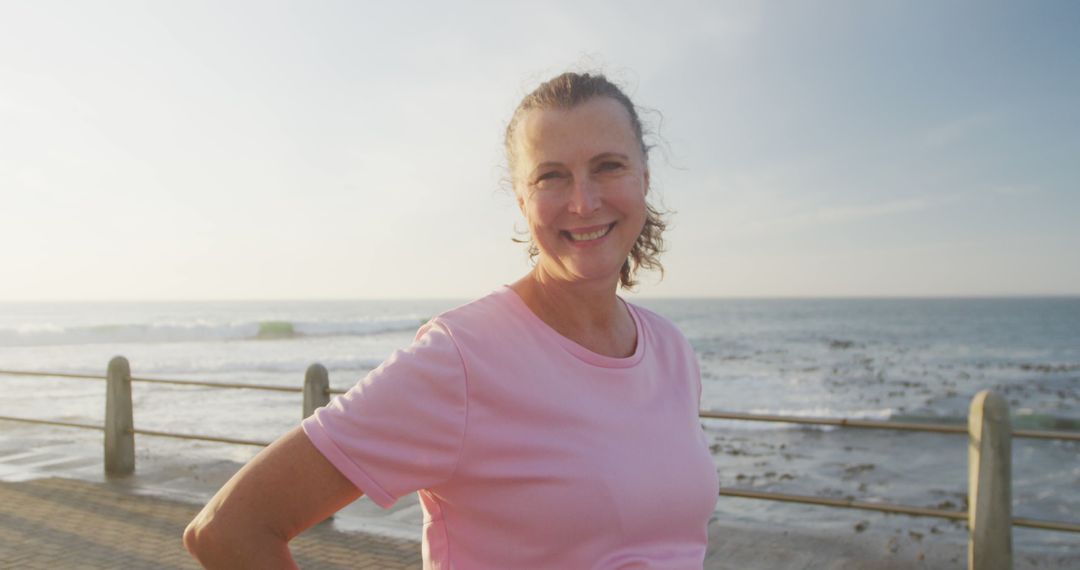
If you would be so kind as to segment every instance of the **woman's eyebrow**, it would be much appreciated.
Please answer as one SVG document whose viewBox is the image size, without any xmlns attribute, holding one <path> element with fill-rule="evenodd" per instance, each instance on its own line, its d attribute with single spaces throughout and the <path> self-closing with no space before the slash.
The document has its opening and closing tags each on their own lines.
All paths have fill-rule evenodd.
<svg viewBox="0 0 1080 570">
<path fill-rule="evenodd" d="M 530 176 L 534 176 L 540 172 L 547 169 L 554 168 L 561 168 L 563 163 L 552 161 L 548 161 L 539 164 L 531 171 Z"/>
<path fill-rule="evenodd" d="M 615 152 L 607 152 L 596 155 L 589 161 L 593 163 L 613 158 L 618 159 L 625 161 L 629 160 L 628 156 L 624 154 Z"/>
<path fill-rule="evenodd" d="M 629 157 L 624 154 L 616 152 L 603 152 L 589 159 L 589 163 L 595 163 L 611 159 L 618 159 L 624 161 L 629 161 Z M 563 163 L 556 161 L 546 161 L 537 165 L 530 173 L 530 177 L 534 176 L 544 170 L 555 168 L 564 168 Z"/>
</svg>

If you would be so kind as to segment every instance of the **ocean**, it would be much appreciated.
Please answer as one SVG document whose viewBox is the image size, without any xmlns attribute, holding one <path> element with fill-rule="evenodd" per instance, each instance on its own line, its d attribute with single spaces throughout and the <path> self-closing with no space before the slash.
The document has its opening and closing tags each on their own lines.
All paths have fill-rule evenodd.
<svg viewBox="0 0 1080 570">
<path fill-rule="evenodd" d="M 1080 298 L 951 298 L 947 299 L 633 299 L 673 320 L 692 342 L 702 365 L 704 410 L 964 424 L 972 395 L 983 389 L 995 389 L 1007 398 L 1016 428 L 1080 431 Z M 392 301 L 63 303 L 0 303 L 0 369 L 103 374 L 111 356 L 127 356 L 134 376 L 300 387 L 307 366 L 317 361 L 329 369 L 332 388 L 347 389 L 396 349 L 408 345 L 420 324 L 461 300 Z M 949 509 L 966 507 L 967 445 L 965 436 L 703 419 L 723 486 Z M 135 383 L 133 390 L 136 428 L 269 441 L 297 424 L 301 415 L 300 394 Z M 1016 438 L 1013 443 L 1014 516 L 1080 523 L 1080 443 Z M 868 526 L 912 540 L 964 540 L 963 525 L 942 520 L 721 497 L 714 517 L 738 524 L 821 528 L 855 534 Z M 0 421 L 0 479 L 46 476 L 100 477 L 100 432 Z M 204 501 L 217 483 L 205 474 L 227 471 L 257 451 L 250 447 L 139 436 L 137 450 L 138 472 L 161 472 L 150 491 Z M 101 424 L 104 410 L 103 382 L 1 375 L 0 415 Z M 387 516 L 368 505 L 340 518 L 342 526 L 409 535 L 416 520 L 415 506 Z M 1016 529 L 1016 546 L 1066 553 L 1080 551 L 1080 537 L 1071 533 Z M 60 456 L 38 462 L 23 460 L 31 449 L 49 449 Z"/>
</svg>

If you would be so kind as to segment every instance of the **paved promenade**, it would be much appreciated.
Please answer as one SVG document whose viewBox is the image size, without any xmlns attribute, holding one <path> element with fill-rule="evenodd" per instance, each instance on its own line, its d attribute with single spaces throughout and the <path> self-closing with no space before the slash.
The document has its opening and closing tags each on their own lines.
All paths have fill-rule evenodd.
<svg viewBox="0 0 1080 570">
<path fill-rule="evenodd" d="M 119 486 L 56 478 L 21 482 L 0 482 L 0 568 L 55 569 L 69 568 L 106 569 L 174 569 L 199 567 L 182 547 L 181 532 L 198 511 L 197 506 L 154 497 L 136 495 Z M 290 543 L 294 556 L 302 568 L 415 569 L 421 566 L 419 543 L 356 533 L 342 533 L 324 524 L 310 529 Z"/>
<path fill-rule="evenodd" d="M 52 477 L 20 482 L 0 482 L 0 569 L 97 569 L 174 569 L 199 567 L 181 546 L 181 533 L 197 512 L 197 505 L 136 493 L 125 483 L 100 483 Z M 936 566 L 913 560 L 884 560 L 881 554 L 843 549 L 836 551 L 837 541 L 729 528 L 714 527 L 706 568 L 711 570 L 760 569 L 899 570 L 931 568 L 960 568 L 960 559 L 954 552 L 948 565 Z M 359 533 L 344 533 L 326 524 L 316 526 L 291 542 L 292 553 L 303 569 L 420 569 L 420 545 L 416 542 Z"/>
<path fill-rule="evenodd" d="M 181 545 L 181 533 L 200 506 L 138 493 L 122 483 L 101 483 L 54 477 L 18 482 L 0 481 L 0 569 L 150 569 L 199 568 Z M 849 535 L 757 529 L 710 525 L 710 544 L 704 567 L 710 570 L 900 570 L 963 569 L 967 563 L 963 546 L 906 541 L 901 535 Z M 291 542 L 292 553 L 304 569 L 416 569 L 421 567 L 419 542 L 336 530 L 327 523 L 314 527 Z M 1017 570 L 1080 568 L 1080 554 L 1051 555 L 1017 551 L 1014 566 Z"/>
</svg>

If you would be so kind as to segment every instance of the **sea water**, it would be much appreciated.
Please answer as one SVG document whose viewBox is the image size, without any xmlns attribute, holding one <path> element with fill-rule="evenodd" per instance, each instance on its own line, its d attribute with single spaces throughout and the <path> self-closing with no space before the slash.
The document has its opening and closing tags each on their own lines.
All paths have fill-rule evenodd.
<svg viewBox="0 0 1080 570">
<path fill-rule="evenodd" d="M 1016 429 L 1080 430 L 1080 298 L 997 298 L 993 299 L 693 299 L 633 301 L 672 319 L 689 338 L 702 364 L 702 409 L 757 413 L 963 424 L 974 393 L 993 388 L 1007 398 Z M 103 374 L 111 356 L 125 355 L 135 376 L 300 387 L 307 366 L 317 361 L 329 369 L 332 388 L 347 389 L 398 348 L 409 345 L 419 325 L 462 300 L 393 301 L 92 303 L 0 303 L 0 369 Z M 965 436 L 738 421 L 703 420 L 723 486 L 957 510 L 966 508 L 967 445 Z M 296 425 L 301 416 L 300 394 L 135 383 L 133 391 L 136 428 L 269 441 Z M 1080 444 L 1018 438 L 1013 441 L 1014 516 L 1080 522 Z M 921 537 L 935 533 L 956 537 L 956 523 L 754 500 L 720 498 L 715 517 L 733 523 L 823 527 L 852 533 L 871 525 Z M 104 386 L 98 381 L 0 375 L 0 415 L 101 424 L 104 410 Z M 247 460 L 255 450 L 240 446 L 139 436 L 139 464 L 166 459 L 191 466 L 172 481 L 174 488 L 199 475 L 201 466 Z M 78 442 L 88 460 L 71 462 L 71 475 L 100 470 L 100 449 L 79 430 L 0 422 L 0 438 L 6 435 L 8 456 L 22 448 Z M 1046 549 L 1078 549 L 1076 534 L 1018 529 L 1017 545 Z M 64 463 L 56 461 L 49 475 L 64 474 Z M 6 466 L 8 476 L 27 475 L 10 464 Z"/>
</svg>

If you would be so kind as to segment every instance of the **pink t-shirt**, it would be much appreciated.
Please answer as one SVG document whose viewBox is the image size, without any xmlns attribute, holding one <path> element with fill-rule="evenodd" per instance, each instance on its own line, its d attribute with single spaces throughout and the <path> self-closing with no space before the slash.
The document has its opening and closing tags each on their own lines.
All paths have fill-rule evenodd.
<svg viewBox="0 0 1080 570">
<path fill-rule="evenodd" d="M 413 346 L 396 352 L 357 385 L 303 422 L 304 432 L 325 457 L 376 504 L 388 508 L 401 496 L 418 491 L 424 514 L 422 552 L 425 569 L 527 569 L 702 568 L 707 542 L 707 525 L 718 497 L 718 477 L 698 419 L 701 375 L 691 346 L 673 324 L 648 310 L 628 305 L 637 327 L 637 348 L 630 358 L 614 358 L 596 354 L 562 336 L 541 321 L 510 288 L 505 287 L 481 299 L 439 315 L 420 328 Z"/>
</svg>

